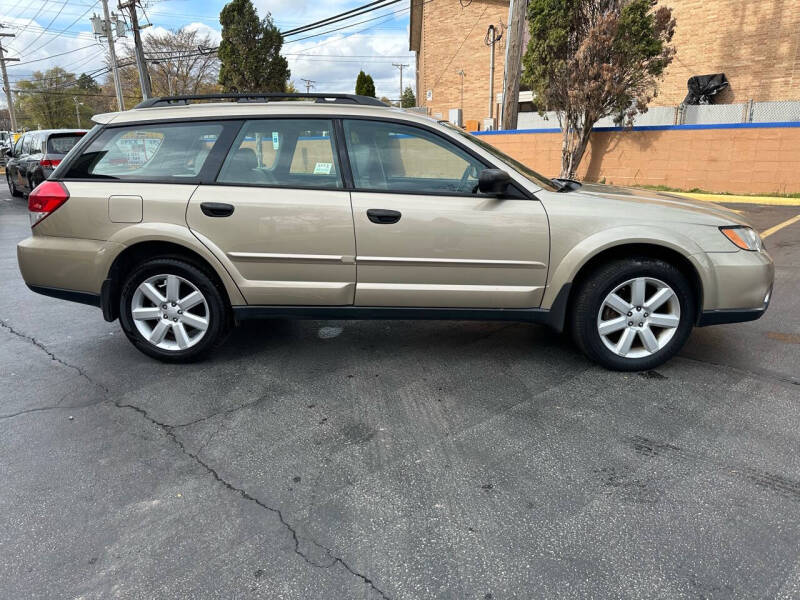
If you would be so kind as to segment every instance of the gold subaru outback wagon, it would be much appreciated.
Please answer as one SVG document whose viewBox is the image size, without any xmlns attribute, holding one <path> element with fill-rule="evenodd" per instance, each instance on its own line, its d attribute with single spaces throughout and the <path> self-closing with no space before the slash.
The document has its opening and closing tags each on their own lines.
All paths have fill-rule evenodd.
<svg viewBox="0 0 800 600">
<path fill-rule="evenodd" d="M 593 360 L 611 369 L 640 370 L 657 366 L 679 351 L 693 327 L 758 319 L 768 307 L 775 268 L 757 233 L 734 213 L 712 204 L 699 204 L 673 195 L 548 179 L 462 130 L 358 96 L 321 94 L 240 96 L 222 94 L 151 99 L 128 111 L 95 116 L 96 125 L 29 197 L 32 236 L 18 244 L 18 263 L 27 285 L 38 293 L 99 306 L 107 322 L 118 318 L 127 337 L 144 353 L 164 361 L 193 361 L 215 347 L 236 322 L 251 318 L 505 320 L 535 322 L 571 332 L 579 347 Z"/>
</svg>

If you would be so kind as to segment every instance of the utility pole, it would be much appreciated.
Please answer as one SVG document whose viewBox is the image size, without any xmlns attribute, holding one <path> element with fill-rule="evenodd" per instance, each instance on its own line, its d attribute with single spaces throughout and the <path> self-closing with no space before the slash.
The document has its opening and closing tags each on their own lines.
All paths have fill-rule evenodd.
<svg viewBox="0 0 800 600">
<path fill-rule="evenodd" d="M 4 54 L 4 49 L 0 43 L 0 68 L 2 71 L 3 85 L 7 100 L 8 107 L 11 126 L 12 131 L 17 131 L 17 126 L 15 112 L 12 94 L 8 78 L 6 66 L 6 61 L 19 61 L 19 58 L 7 58 Z M 0 33 L 0 37 L 14 37 L 14 34 Z"/>
<path fill-rule="evenodd" d="M 309 93 L 311 88 L 315 87 L 314 86 L 315 81 L 313 80 L 301 78 L 301 82 L 302 80 L 305 84 L 306 88 L 306 93 Z"/>
<path fill-rule="evenodd" d="M 462 113 L 462 121 L 463 119 L 463 102 L 464 82 L 465 72 L 462 67 L 456 73 L 460 76 L 461 80 L 460 103 L 460 109 Z"/>
<path fill-rule="evenodd" d="M 490 47 L 489 85 L 489 107 L 488 116 L 491 121 L 494 115 L 494 106 L 495 102 L 494 95 L 494 80 L 495 58 L 495 44 L 499 39 L 496 34 L 495 26 L 493 24 L 488 27 L 486 42 Z"/>
<path fill-rule="evenodd" d="M 79 107 L 84 104 L 83 102 L 79 102 L 77 98 L 78 97 L 73 97 L 73 100 L 75 104 L 77 123 L 77 128 L 80 129 L 81 127 L 80 111 Z"/>
<path fill-rule="evenodd" d="M 125 111 L 122 89 L 116 57 L 113 34 L 112 35 L 111 22 L 108 6 L 108 0 L 102 0 L 104 17 L 102 25 L 103 31 L 108 43 L 109 50 L 109 54 L 117 99 L 118 107 L 120 111 Z"/>
<path fill-rule="evenodd" d="M 130 15 L 131 27 L 133 33 L 135 53 L 141 91 L 144 101 L 152 96 L 151 82 L 143 49 L 137 12 L 136 0 L 130 0 L 125 4 L 119 4 L 118 8 L 120 11 L 128 9 Z"/>
<path fill-rule="evenodd" d="M 522 46 L 527 4 L 527 0 L 511 0 L 509 11 L 509 21 L 504 77 L 502 113 L 502 130 L 516 129 L 517 125 L 519 104 L 519 88 L 521 72 L 523 50 Z"/>
<path fill-rule="evenodd" d="M 399 103 L 402 108 L 402 101 L 404 89 L 403 86 L 403 69 L 409 66 L 408 64 L 391 63 L 393 66 L 398 68 L 400 72 L 400 90 Z"/>
</svg>

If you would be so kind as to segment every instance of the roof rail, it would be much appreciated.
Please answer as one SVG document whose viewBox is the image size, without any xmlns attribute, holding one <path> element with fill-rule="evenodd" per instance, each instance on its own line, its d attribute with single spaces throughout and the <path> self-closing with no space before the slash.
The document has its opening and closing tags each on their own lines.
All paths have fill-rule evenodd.
<svg viewBox="0 0 800 600">
<path fill-rule="evenodd" d="M 323 93 L 219 93 L 215 94 L 180 95 L 149 98 L 136 105 L 135 109 L 174 105 L 187 105 L 196 101 L 213 100 L 227 100 L 245 103 L 250 102 L 266 102 L 290 99 L 315 99 L 315 103 L 343 103 L 387 107 L 384 103 L 373 97 L 351 94 Z"/>
</svg>

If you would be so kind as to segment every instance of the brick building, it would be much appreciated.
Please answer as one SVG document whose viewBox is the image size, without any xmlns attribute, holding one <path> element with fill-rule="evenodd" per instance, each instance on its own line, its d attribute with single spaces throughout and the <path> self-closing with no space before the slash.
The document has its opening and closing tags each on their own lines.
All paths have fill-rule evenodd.
<svg viewBox="0 0 800 600">
<path fill-rule="evenodd" d="M 716 103 L 739 103 L 748 101 L 800 100 L 800 0 L 658 0 L 672 9 L 677 22 L 674 41 L 678 53 L 661 84 L 659 95 L 651 106 L 678 105 L 686 95 L 688 77 L 695 75 L 725 73 L 730 87 L 717 97 Z M 463 70 L 463 119 L 481 121 L 488 116 L 490 49 L 485 42 L 488 26 L 493 25 L 499 28 L 508 23 L 509 0 L 411 0 L 410 33 L 409 48 L 416 52 L 416 81 L 418 104 L 427 107 L 429 115 L 446 119 L 450 109 L 462 107 L 461 95 Z M 495 45 L 494 93 L 501 92 L 505 51 L 505 37 Z"/>
</svg>

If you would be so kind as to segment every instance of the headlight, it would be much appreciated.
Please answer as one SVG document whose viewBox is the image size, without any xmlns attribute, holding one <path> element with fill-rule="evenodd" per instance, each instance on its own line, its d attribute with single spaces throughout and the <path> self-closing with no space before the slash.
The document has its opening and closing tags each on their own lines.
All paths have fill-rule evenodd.
<svg viewBox="0 0 800 600">
<path fill-rule="evenodd" d="M 763 247 L 762 241 L 758 233 L 750 227 L 742 226 L 732 226 L 728 227 L 720 227 L 720 231 L 735 245 L 741 249 L 751 251 L 760 251 Z"/>
</svg>

